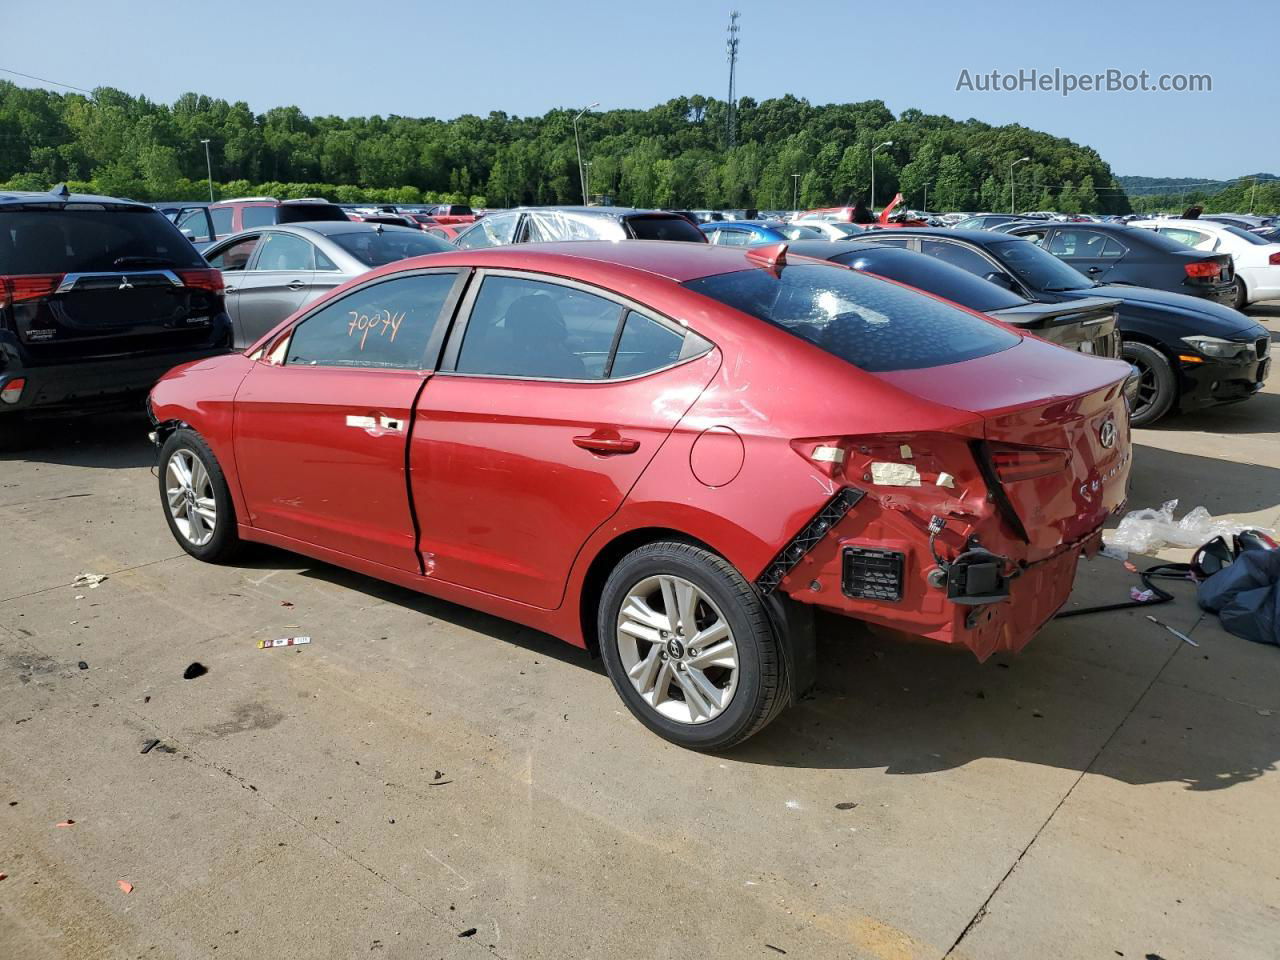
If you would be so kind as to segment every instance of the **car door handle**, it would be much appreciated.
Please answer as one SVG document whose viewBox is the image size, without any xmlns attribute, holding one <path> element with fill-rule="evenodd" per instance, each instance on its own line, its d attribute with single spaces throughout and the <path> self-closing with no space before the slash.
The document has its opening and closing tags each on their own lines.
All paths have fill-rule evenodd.
<svg viewBox="0 0 1280 960">
<path fill-rule="evenodd" d="M 228 293 L 236 291 L 236 286 L 224 286 L 224 293 Z"/>
<path fill-rule="evenodd" d="M 292 280 L 287 285 L 288 289 L 295 291 L 302 290 L 306 286 L 305 282 L 298 280 Z"/>
<path fill-rule="evenodd" d="M 635 452 L 640 448 L 640 441 L 632 439 L 617 437 L 603 437 L 591 435 L 574 437 L 573 442 L 576 446 L 594 453 L 607 454 L 627 454 Z"/>
<path fill-rule="evenodd" d="M 1090 274 L 1095 274 L 1103 272 L 1103 268 L 1095 266 L 1087 268 L 1087 272 Z"/>
</svg>

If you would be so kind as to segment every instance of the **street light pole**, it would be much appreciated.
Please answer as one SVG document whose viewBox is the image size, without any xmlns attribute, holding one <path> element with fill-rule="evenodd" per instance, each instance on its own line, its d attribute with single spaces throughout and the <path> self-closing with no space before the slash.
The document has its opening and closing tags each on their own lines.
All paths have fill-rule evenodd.
<svg viewBox="0 0 1280 960">
<path fill-rule="evenodd" d="M 599 106 L 599 102 L 594 102 L 583 109 L 573 118 L 573 125 L 580 181 L 582 192 L 583 206 L 587 204 L 585 173 L 582 158 L 578 129 L 578 121 L 585 113 L 597 106 Z"/>
<path fill-rule="evenodd" d="M 870 154 L 871 166 L 870 208 L 871 211 L 874 215 L 875 207 L 875 172 L 874 159 L 876 151 L 883 147 L 892 145 L 894 141 L 886 141 L 873 147 Z"/>
<path fill-rule="evenodd" d="M 1015 200 L 1014 169 L 1019 163 L 1031 160 L 1029 156 L 1025 156 L 1011 163 L 1010 168 L 1011 209 L 1011 214 L 1014 214 L 1016 209 Z"/>
<path fill-rule="evenodd" d="M 801 175 L 794 172 L 791 176 L 793 180 L 793 210 L 798 212 L 798 183 Z"/>
<path fill-rule="evenodd" d="M 922 205 L 924 211 L 928 212 L 927 195 L 927 188 L 928 184 L 926 182 L 923 186 L 923 191 L 924 195 Z"/>
<path fill-rule="evenodd" d="M 584 165 L 585 176 L 584 177 L 584 192 L 586 196 L 588 205 L 589 204 L 590 192 L 589 184 L 590 180 L 592 161 L 586 161 Z"/>
<path fill-rule="evenodd" d="M 210 140 L 206 138 L 201 140 L 205 147 L 210 203 L 214 202 L 211 167 L 210 148 Z"/>
</svg>

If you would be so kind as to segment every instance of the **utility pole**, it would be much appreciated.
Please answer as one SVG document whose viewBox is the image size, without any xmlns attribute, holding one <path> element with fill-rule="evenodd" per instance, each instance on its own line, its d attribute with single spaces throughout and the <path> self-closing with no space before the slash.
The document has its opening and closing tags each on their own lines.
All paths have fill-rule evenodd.
<svg viewBox="0 0 1280 960">
<path fill-rule="evenodd" d="M 572 119 L 574 135 L 583 205 L 587 206 L 586 176 L 582 158 L 578 128 L 578 122 L 585 113 L 598 106 L 600 102 L 594 102 L 583 109 Z"/>
<path fill-rule="evenodd" d="M 592 161 L 586 161 L 584 164 L 585 171 L 584 184 L 584 191 L 586 198 L 586 202 L 589 206 L 590 202 L 590 180 Z"/>
<path fill-rule="evenodd" d="M 927 182 L 923 185 L 923 191 L 924 195 L 922 205 L 922 209 L 927 212 L 928 211 L 927 196 L 927 189 L 928 185 Z"/>
<path fill-rule="evenodd" d="M 731 13 L 727 32 L 728 36 L 726 47 L 729 67 L 728 104 L 726 118 L 726 140 L 728 149 L 732 149 L 736 143 L 736 62 L 738 57 L 739 39 L 739 30 L 738 21 L 740 13 L 734 9 Z"/>
<path fill-rule="evenodd" d="M 212 183 L 211 165 L 209 139 L 203 139 L 200 141 L 204 144 L 206 155 L 207 170 L 208 180 L 208 184 L 210 203 L 214 203 L 214 197 Z"/>
<path fill-rule="evenodd" d="M 1011 201 L 1011 214 L 1015 214 L 1015 196 L 1014 173 L 1014 168 L 1019 164 L 1030 160 L 1030 156 L 1025 156 L 1010 164 L 1010 179 Z"/>
<path fill-rule="evenodd" d="M 870 211 L 874 216 L 875 206 L 875 170 L 874 159 L 876 151 L 884 147 L 893 145 L 893 141 L 885 141 L 871 148 L 870 159 Z"/>
<path fill-rule="evenodd" d="M 793 179 L 793 204 L 792 208 L 794 211 L 798 211 L 798 183 L 801 175 L 797 173 L 794 173 L 790 175 Z"/>
</svg>

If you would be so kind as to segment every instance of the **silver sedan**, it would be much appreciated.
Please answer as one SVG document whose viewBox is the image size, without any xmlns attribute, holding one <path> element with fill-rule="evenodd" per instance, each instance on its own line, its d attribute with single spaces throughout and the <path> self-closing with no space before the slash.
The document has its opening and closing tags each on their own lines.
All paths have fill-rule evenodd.
<svg viewBox="0 0 1280 960">
<path fill-rule="evenodd" d="M 227 311 L 233 321 L 235 348 L 246 347 L 302 307 L 350 279 L 381 265 L 421 255 L 455 250 L 451 244 L 416 229 L 382 224 L 321 221 L 251 229 L 219 241 L 203 253 L 210 264 L 223 272 Z"/>
</svg>

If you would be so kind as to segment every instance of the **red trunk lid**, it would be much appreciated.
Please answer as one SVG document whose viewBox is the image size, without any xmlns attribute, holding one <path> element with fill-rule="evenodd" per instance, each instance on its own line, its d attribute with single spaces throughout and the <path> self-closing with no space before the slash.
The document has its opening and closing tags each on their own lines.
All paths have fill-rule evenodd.
<svg viewBox="0 0 1280 960">
<path fill-rule="evenodd" d="M 1123 362 L 1081 355 L 1029 337 L 1009 350 L 949 366 L 878 374 L 882 378 L 917 395 L 982 416 L 986 441 L 975 448 L 997 503 L 1017 516 L 1009 525 L 1029 543 L 1028 561 L 1042 558 L 1094 531 L 1125 501 L 1130 460 L 1128 419 L 1122 388 L 1130 369 Z"/>
</svg>

